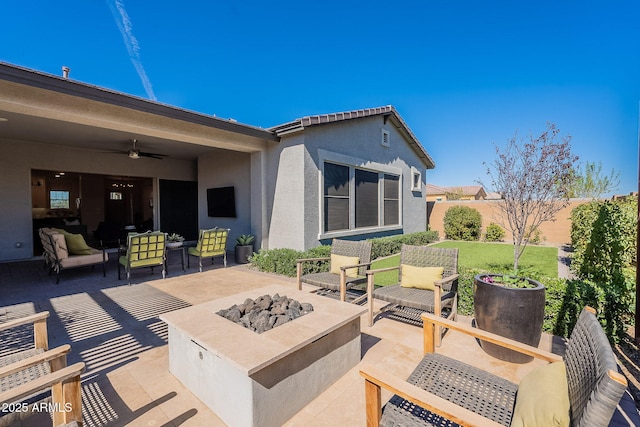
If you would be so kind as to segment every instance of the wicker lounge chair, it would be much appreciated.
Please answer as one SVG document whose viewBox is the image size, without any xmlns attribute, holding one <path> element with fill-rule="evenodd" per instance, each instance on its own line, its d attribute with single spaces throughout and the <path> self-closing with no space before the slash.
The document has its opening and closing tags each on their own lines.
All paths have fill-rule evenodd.
<svg viewBox="0 0 640 427">
<path fill-rule="evenodd" d="M 539 425 L 552 425 L 543 419 L 555 416 L 574 426 L 607 426 L 627 386 L 626 378 L 618 372 L 614 354 L 593 310 L 587 307 L 582 312 L 568 341 L 564 357 L 427 313 L 423 314 L 425 333 L 425 356 L 406 382 L 392 376 L 377 366 L 364 367 L 360 372 L 365 379 L 367 410 L 367 425 L 406 425 L 447 425 L 450 420 L 460 425 L 507 426 L 531 422 L 525 414 L 534 415 Z M 436 324 L 534 356 L 553 363 L 536 368 L 517 384 L 445 356 L 433 353 Z M 561 386 L 552 386 L 551 393 L 537 382 L 549 380 L 548 373 L 566 367 L 566 381 L 563 374 L 555 375 L 552 380 L 560 379 Z M 380 386 L 389 389 L 395 394 L 381 412 Z M 567 392 L 562 399 L 543 399 L 566 388 Z M 551 408 L 559 400 L 566 402 L 558 408 Z M 530 412 L 523 411 L 527 405 Z"/>
<path fill-rule="evenodd" d="M 369 326 L 373 326 L 373 299 L 379 299 L 393 304 L 386 308 L 392 310 L 397 317 L 414 322 L 421 322 L 420 316 L 422 312 L 430 312 L 440 316 L 446 308 L 447 318 L 454 318 L 457 314 L 457 297 L 458 275 L 457 271 L 458 257 L 458 249 L 403 245 L 401 249 L 400 266 L 367 271 L 368 283 Z M 403 286 L 403 265 L 417 267 L 443 267 L 442 279 L 434 282 L 433 290 L 423 289 Z M 398 276 L 399 284 L 374 288 L 374 275 L 379 272 L 395 270 L 399 270 Z"/>
<path fill-rule="evenodd" d="M 297 260 L 297 275 L 298 289 L 301 290 L 303 282 L 327 290 L 340 293 L 340 301 L 346 301 L 346 291 L 356 285 L 366 283 L 366 278 L 365 274 L 371 263 L 371 242 L 365 241 L 351 241 L 334 239 L 332 243 L 331 252 L 331 257 L 325 258 L 310 258 Z M 330 271 L 325 272 L 302 275 L 303 269 L 303 262 L 324 261 L 330 260 Z"/>
<path fill-rule="evenodd" d="M 0 425 L 20 424 L 20 419 L 27 417 L 34 411 L 34 404 L 42 401 L 51 403 L 53 408 L 58 408 L 53 413 L 53 426 L 59 426 L 82 422 L 80 375 L 84 370 L 85 364 L 82 362 L 66 367 L 66 356 L 70 350 L 70 345 L 64 345 L 49 351 L 46 322 L 50 312 L 43 312 L 32 315 L 0 323 L 0 332 L 6 331 L 32 324 L 34 332 L 34 347 L 0 357 L 0 405 L 3 409 L 0 413 Z"/>
</svg>

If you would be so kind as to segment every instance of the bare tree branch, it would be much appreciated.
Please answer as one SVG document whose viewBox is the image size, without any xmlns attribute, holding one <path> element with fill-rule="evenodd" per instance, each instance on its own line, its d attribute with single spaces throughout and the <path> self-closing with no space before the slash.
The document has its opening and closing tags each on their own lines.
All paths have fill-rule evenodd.
<svg viewBox="0 0 640 427">
<path fill-rule="evenodd" d="M 501 194 L 503 199 L 499 202 L 499 208 L 508 222 L 502 226 L 512 232 L 514 248 L 514 270 L 518 270 L 518 262 L 532 235 L 543 222 L 553 221 L 556 213 L 568 205 L 569 201 L 570 188 L 574 178 L 573 167 L 578 158 L 571 153 L 570 136 L 559 137 L 559 131 L 553 123 L 547 123 L 547 129 L 539 136 L 535 138 L 531 135 L 526 139 L 518 139 L 517 132 L 502 149 L 496 146 L 496 160 L 487 165 L 487 173 L 490 177 L 493 190 Z"/>
</svg>

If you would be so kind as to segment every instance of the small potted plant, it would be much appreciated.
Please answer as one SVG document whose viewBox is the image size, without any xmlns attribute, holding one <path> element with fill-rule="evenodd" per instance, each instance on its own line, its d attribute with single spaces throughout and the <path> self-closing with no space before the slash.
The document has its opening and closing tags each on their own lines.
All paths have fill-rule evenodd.
<svg viewBox="0 0 640 427">
<path fill-rule="evenodd" d="M 172 248 L 174 248 L 182 246 L 184 241 L 184 237 L 182 235 L 175 233 L 173 233 L 167 236 L 167 247 Z"/>
<path fill-rule="evenodd" d="M 255 236 L 251 234 L 244 234 L 236 238 L 235 257 L 236 263 L 241 264 L 245 264 L 249 262 L 248 259 L 253 253 L 253 244 L 255 240 Z"/>
</svg>

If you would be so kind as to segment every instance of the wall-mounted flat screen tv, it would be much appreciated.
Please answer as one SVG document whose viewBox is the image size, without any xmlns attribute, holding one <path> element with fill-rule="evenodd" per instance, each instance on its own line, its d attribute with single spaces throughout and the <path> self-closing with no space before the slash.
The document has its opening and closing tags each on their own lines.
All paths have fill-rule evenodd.
<svg viewBox="0 0 640 427">
<path fill-rule="evenodd" d="M 235 190 L 233 186 L 227 187 L 207 188 L 207 197 L 208 217 L 221 217 L 234 218 L 236 217 L 235 198 Z"/>
</svg>

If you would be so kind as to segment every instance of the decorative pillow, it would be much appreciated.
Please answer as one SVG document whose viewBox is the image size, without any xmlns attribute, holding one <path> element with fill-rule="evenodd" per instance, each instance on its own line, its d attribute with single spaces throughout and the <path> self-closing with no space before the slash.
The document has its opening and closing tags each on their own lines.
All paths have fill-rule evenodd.
<svg viewBox="0 0 640 427">
<path fill-rule="evenodd" d="M 536 368 L 525 376 L 520 383 L 516 397 L 516 401 L 511 423 L 511 427 L 560 426 L 570 426 L 570 406 L 565 366 L 564 362 L 555 362 L 550 364 Z"/>
<path fill-rule="evenodd" d="M 352 257 L 334 254 L 331 254 L 330 268 L 330 272 L 334 274 L 341 274 L 341 267 L 345 266 L 349 266 L 356 265 L 360 263 L 359 257 Z M 356 278 L 358 275 L 358 267 L 346 269 L 346 276 L 349 277 Z"/>
<path fill-rule="evenodd" d="M 57 258 L 60 260 L 68 258 L 69 253 L 67 248 L 65 236 L 60 233 L 51 232 L 51 236 L 54 242 L 54 246 L 53 250 L 55 250 Z"/>
<path fill-rule="evenodd" d="M 444 270 L 444 267 L 418 267 L 405 264 L 401 264 L 401 286 L 408 288 L 415 288 L 427 290 L 434 290 L 435 288 L 434 282 L 442 279 Z"/>
<path fill-rule="evenodd" d="M 65 238 L 69 254 L 74 255 L 88 255 L 92 254 L 92 250 L 86 243 L 83 236 L 81 234 L 77 234 L 65 233 Z"/>
</svg>

